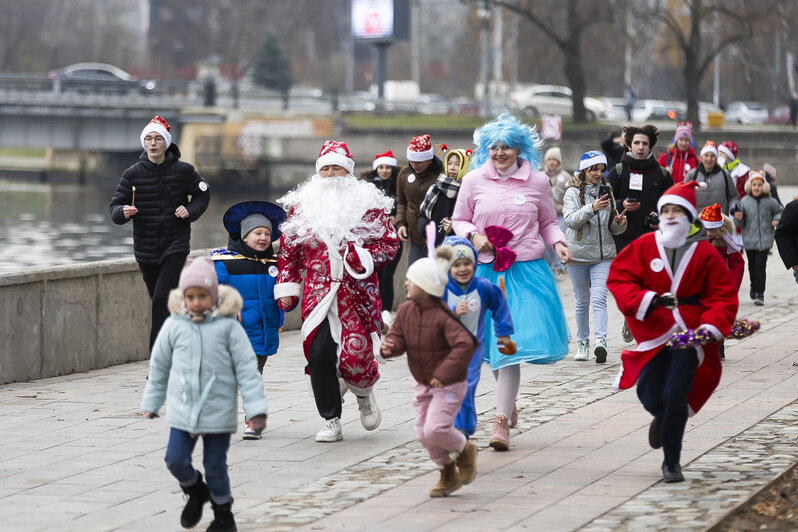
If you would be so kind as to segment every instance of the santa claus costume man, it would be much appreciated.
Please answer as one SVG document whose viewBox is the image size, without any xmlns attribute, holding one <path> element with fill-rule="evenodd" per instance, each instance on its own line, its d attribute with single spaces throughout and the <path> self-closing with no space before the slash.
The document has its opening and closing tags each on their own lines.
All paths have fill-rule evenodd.
<svg viewBox="0 0 798 532">
<path fill-rule="evenodd" d="M 611 265 L 607 283 L 637 342 L 635 348 L 623 350 L 621 357 L 622 365 L 615 383 L 616 388 L 627 389 L 637 384 L 637 395 L 646 410 L 654 416 L 649 429 L 649 443 L 652 448 L 662 448 L 664 453 L 662 471 L 664 482 L 684 482 L 680 461 L 682 441 L 688 417 L 697 413 L 719 384 L 721 369 L 718 342 L 729 334 L 738 308 L 737 291 L 726 266 L 712 244 L 703 239 L 700 225 L 693 223 L 697 216 L 695 189 L 702 185 L 689 180 L 670 187 L 657 202 L 661 225 L 657 231 L 643 235 L 624 248 Z M 713 337 L 716 342 L 679 348 L 665 345 L 675 332 L 700 329 Z"/>
<path fill-rule="evenodd" d="M 306 369 L 318 411 L 325 423 L 316 436 L 316 442 L 332 442 L 341 440 L 342 393 L 349 389 L 356 395 L 362 423 L 367 430 L 377 429 L 382 417 L 372 390 L 380 375 L 375 355 L 379 353 L 382 324 L 377 271 L 394 257 L 399 247 L 399 241 L 389 217 L 393 201 L 371 184 L 354 177 L 354 161 L 345 143 L 326 140 L 316 162 L 316 174 L 279 200 L 289 212 L 283 225 L 274 295 L 282 309 L 288 310 L 302 293 L 301 309 L 303 346 L 307 362 Z"/>
</svg>

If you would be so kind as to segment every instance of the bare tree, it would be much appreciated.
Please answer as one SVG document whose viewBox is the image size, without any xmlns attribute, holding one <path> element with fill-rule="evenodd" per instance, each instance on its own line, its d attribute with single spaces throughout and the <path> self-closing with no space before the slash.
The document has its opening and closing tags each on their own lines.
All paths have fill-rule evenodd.
<svg viewBox="0 0 798 532">
<path fill-rule="evenodd" d="M 765 19 L 764 0 L 683 0 L 675 3 L 662 0 L 657 0 L 649 4 L 639 3 L 634 5 L 638 19 L 649 17 L 662 22 L 672 35 L 683 56 L 683 70 L 687 108 L 687 119 L 700 128 L 698 109 L 700 83 L 716 55 L 732 44 L 746 41 L 752 38 L 756 25 Z M 706 34 L 712 32 L 714 39 L 705 39 Z M 684 9 L 676 9 L 679 5 Z"/>
<path fill-rule="evenodd" d="M 586 94 L 586 85 L 585 68 L 583 60 L 583 39 L 586 29 L 602 21 L 608 22 L 615 7 L 614 1 L 598 2 L 591 0 L 522 0 L 518 1 L 504 0 L 493 0 L 493 4 L 518 15 L 529 21 L 561 51 L 565 58 L 564 72 L 572 91 L 573 107 L 573 118 L 575 122 L 586 122 L 586 110 L 584 104 L 584 98 Z"/>
</svg>

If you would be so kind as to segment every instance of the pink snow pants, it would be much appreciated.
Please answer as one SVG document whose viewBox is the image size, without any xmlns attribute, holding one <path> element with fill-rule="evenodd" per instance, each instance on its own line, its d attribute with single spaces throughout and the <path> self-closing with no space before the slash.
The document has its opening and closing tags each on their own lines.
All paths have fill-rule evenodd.
<svg viewBox="0 0 798 532">
<path fill-rule="evenodd" d="M 454 428 L 453 424 L 467 390 L 467 381 L 462 381 L 439 388 L 435 388 L 418 382 L 414 382 L 414 406 L 417 416 L 416 430 L 417 436 L 422 446 L 426 449 L 431 460 L 439 466 L 453 461 L 449 453 L 458 453 L 465 447 L 466 439 L 461 432 Z"/>
</svg>

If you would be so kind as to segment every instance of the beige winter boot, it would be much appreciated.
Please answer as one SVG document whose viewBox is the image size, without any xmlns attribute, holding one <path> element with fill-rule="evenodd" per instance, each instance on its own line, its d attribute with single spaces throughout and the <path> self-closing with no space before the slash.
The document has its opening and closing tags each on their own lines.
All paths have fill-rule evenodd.
<svg viewBox="0 0 798 532">
<path fill-rule="evenodd" d="M 455 462 L 451 462 L 444 465 L 440 471 L 440 479 L 436 486 L 430 490 L 429 495 L 434 498 L 447 496 L 462 487 L 462 484 L 459 479 L 457 468 Z"/>
<path fill-rule="evenodd" d="M 472 442 L 466 442 L 465 446 L 456 459 L 456 463 L 459 474 L 459 479 L 462 485 L 470 484 L 475 479 L 477 472 L 477 459 L 478 449 Z"/>
</svg>

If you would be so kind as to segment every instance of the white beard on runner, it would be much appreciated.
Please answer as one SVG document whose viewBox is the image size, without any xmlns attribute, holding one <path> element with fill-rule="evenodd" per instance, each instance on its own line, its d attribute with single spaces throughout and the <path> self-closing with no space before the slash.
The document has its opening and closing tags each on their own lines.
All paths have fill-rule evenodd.
<svg viewBox="0 0 798 532">
<path fill-rule="evenodd" d="M 681 247 L 686 243 L 691 223 L 687 216 L 680 216 L 674 219 L 668 220 L 660 217 L 660 222 L 659 231 L 661 235 L 660 241 L 665 248 L 674 249 Z"/>
<path fill-rule="evenodd" d="M 316 173 L 308 180 L 276 201 L 289 210 L 293 208 L 293 213 L 280 227 L 283 234 L 293 242 L 315 245 L 320 240 L 330 247 L 337 248 L 344 242 L 350 241 L 362 246 L 365 242 L 384 236 L 384 228 L 379 224 L 363 222 L 363 217 L 368 210 L 379 209 L 389 213 L 393 205 L 393 200 L 385 195 L 371 183 L 359 180 L 352 174 L 340 177 L 331 177 L 323 178 Z"/>
</svg>

